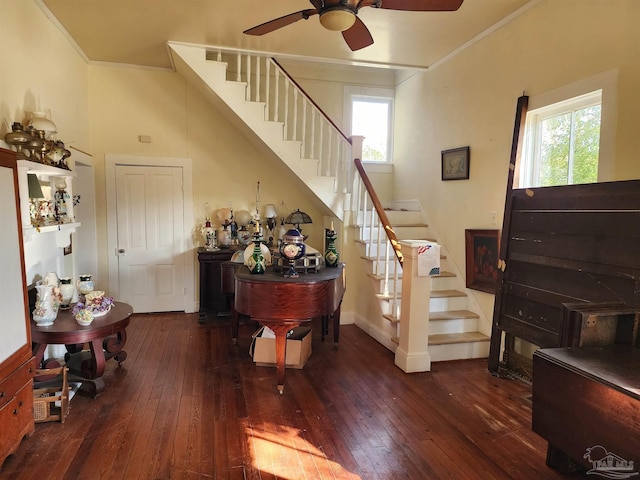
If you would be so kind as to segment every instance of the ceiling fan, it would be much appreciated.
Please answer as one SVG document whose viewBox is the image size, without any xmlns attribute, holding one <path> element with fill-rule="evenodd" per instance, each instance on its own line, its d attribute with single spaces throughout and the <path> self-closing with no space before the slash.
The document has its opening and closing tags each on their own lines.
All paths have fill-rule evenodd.
<svg viewBox="0 0 640 480">
<path fill-rule="evenodd" d="M 464 0 L 309 0 L 314 8 L 306 9 L 274 19 L 246 30 L 242 33 L 250 35 L 263 35 L 296 22 L 302 19 L 306 20 L 312 16 L 318 14 L 320 22 L 326 29 L 334 31 L 341 31 L 344 39 L 351 50 L 356 51 L 374 43 L 372 36 L 365 24 L 357 17 L 358 11 L 363 7 L 373 7 L 393 10 L 416 11 L 456 11 L 461 5 Z"/>
</svg>

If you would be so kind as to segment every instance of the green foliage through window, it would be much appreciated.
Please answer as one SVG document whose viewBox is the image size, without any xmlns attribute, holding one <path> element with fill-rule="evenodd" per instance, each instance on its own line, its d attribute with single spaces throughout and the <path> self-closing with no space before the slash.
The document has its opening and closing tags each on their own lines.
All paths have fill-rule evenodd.
<svg viewBox="0 0 640 480">
<path fill-rule="evenodd" d="M 574 103 L 569 101 L 530 113 L 527 119 L 527 132 L 525 138 L 522 175 L 523 186 L 547 186 L 596 182 L 598 178 L 598 170 L 600 135 L 601 111 L 600 95 L 592 94 L 578 98 Z"/>
</svg>

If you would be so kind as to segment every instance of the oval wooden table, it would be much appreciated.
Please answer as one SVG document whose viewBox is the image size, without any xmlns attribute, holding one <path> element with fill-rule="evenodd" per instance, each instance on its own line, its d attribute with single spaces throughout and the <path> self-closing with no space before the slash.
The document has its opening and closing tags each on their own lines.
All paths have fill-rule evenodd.
<svg viewBox="0 0 640 480">
<path fill-rule="evenodd" d="M 105 384 L 101 377 L 104 372 L 106 360 L 113 358 L 120 364 L 126 360 L 127 354 L 123 349 L 126 342 L 126 330 L 133 312 L 132 307 L 126 303 L 114 302 L 112 309 L 103 316 L 95 318 L 89 326 L 80 326 L 71 314 L 71 310 L 61 310 L 53 324 L 49 326 L 38 326 L 35 322 L 31 322 L 32 342 L 32 349 L 38 368 L 42 367 L 44 354 L 48 345 L 53 344 L 64 344 L 68 352 L 66 356 L 67 364 L 71 376 L 84 382 L 79 392 L 95 398 L 104 388 Z M 84 345 L 89 343 L 90 352 L 83 351 Z"/>
<path fill-rule="evenodd" d="M 345 289 L 344 265 L 340 264 L 337 268 L 324 268 L 316 273 L 301 274 L 297 277 L 287 278 L 281 273 L 274 273 L 270 266 L 264 274 L 251 274 L 247 268 L 238 268 L 235 275 L 235 296 L 234 305 L 237 312 L 248 316 L 274 331 L 276 338 L 276 362 L 278 390 L 281 395 L 284 391 L 286 344 L 286 335 L 290 330 L 315 317 L 332 316 L 334 324 L 334 333 L 336 344 L 338 340 L 337 334 L 340 316 L 340 308 Z"/>
</svg>

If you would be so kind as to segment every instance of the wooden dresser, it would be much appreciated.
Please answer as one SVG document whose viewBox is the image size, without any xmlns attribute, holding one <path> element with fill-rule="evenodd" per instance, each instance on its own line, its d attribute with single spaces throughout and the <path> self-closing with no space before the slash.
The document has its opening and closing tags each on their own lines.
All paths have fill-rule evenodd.
<svg viewBox="0 0 640 480">
<path fill-rule="evenodd" d="M 18 448 L 23 437 L 32 433 L 34 429 L 33 404 L 33 388 L 32 381 L 35 369 L 31 348 L 30 320 L 26 286 L 23 244 L 19 201 L 16 153 L 0 148 L 0 226 L 0 265 L 2 265 L 2 280 L 0 284 L 0 303 L 2 307 L 0 326 L 2 332 L 0 339 L 0 464 Z"/>
</svg>

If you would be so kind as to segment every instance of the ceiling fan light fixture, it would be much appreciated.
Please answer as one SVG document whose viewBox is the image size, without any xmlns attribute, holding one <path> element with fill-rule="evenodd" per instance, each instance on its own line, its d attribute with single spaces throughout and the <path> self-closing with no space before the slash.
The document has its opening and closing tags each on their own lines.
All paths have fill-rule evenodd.
<svg viewBox="0 0 640 480">
<path fill-rule="evenodd" d="M 355 14 L 351 9 L 343 7 L 338 7 L 328 10 L 320 14 L 320 23 L 325 28 L 332 31 L 345 31 L 352 27 L 356 20 Z"/>
</svg>

